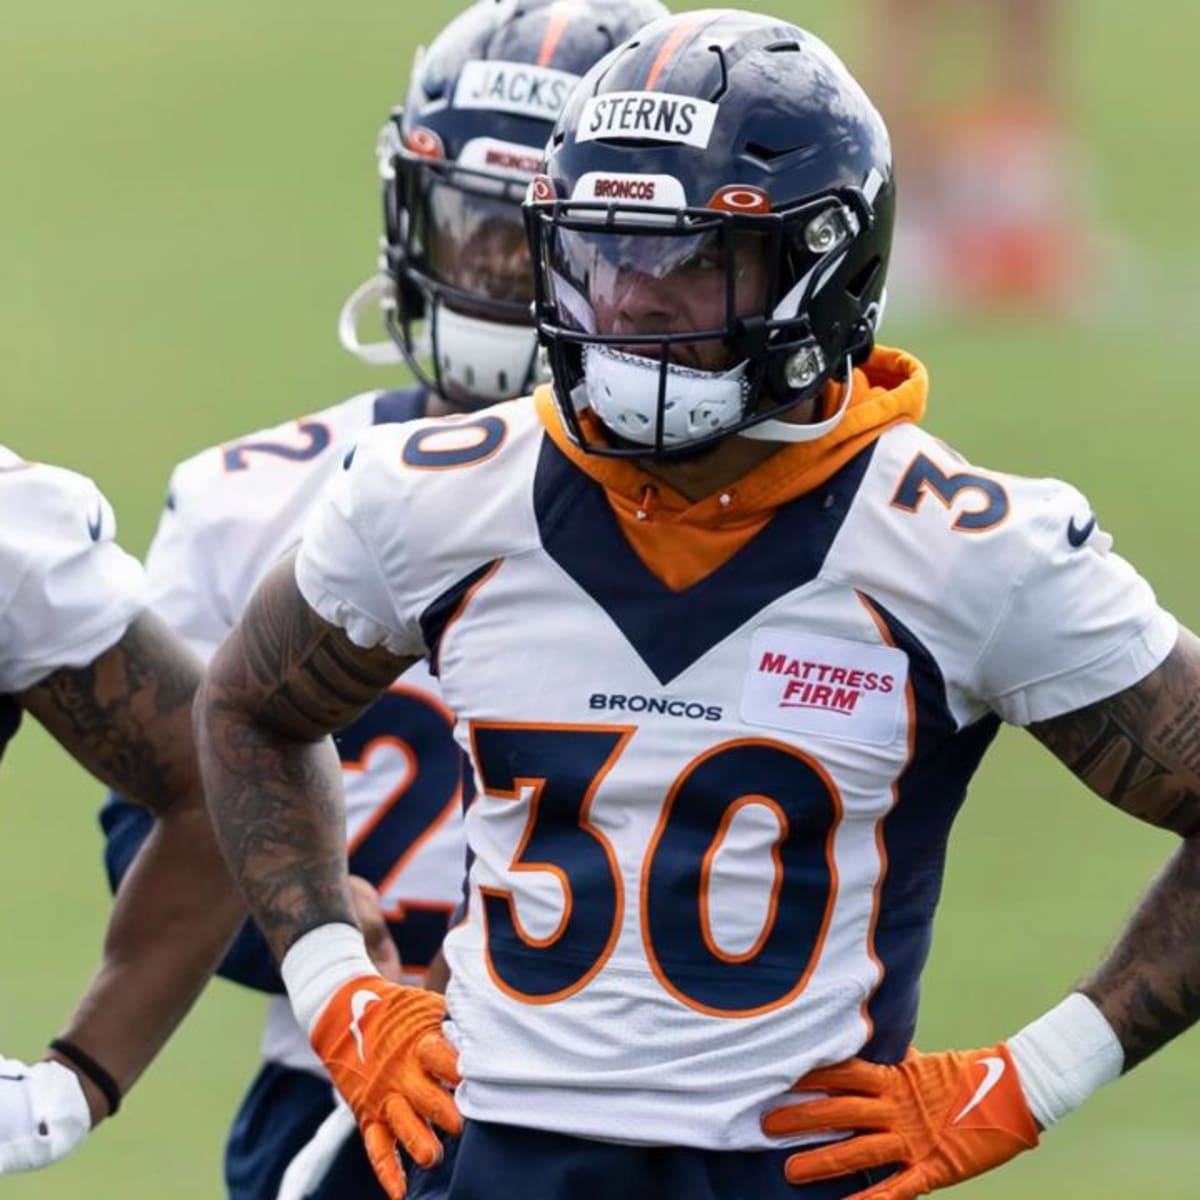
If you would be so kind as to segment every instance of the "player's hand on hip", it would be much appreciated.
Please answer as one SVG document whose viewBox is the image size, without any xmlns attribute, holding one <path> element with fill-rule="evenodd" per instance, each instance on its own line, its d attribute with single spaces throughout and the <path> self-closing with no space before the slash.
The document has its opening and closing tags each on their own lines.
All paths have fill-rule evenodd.
<svg viewBox="0 0 1200 1200">
<path fill-rule="evenodd" d="M 389 980 L 399 981 L 403 969 L 398 950 L 383 912 L 380 894 L 375 887 L 363 878 L 351 875 L 348 881 L 356 916 L 364 937 L 368 954 L 378 971 Z"/>
<path fill-rule="evenodd" d="M 774 1110 L 763 1118 L 763 1130 L 774 1137 L 825 1133 L 852 1134 L 844 1140 L 798 1151 L 787 1159 L 785 1170 L 789 1183 L 800 1185 L 890 1165 L 900 1168 L 888 1179 L 856 1194 L 846 1200 L 908 1200 L 977 1176 L 1037 1145 L 1039 1132 L 1006 1045 L 988 1049 L 923 1055 L 913 1050 L 899 1066 L 884 1066 L 856 1060 L 812 1072 L 795 1085 L 794 1091 L 826 1093 L 825 1097 L 798 1102 Z"/>
<path fill-rule="evenodd" d="M 89 1110 L 80 1080 L 72 1070 L 55 1061 L 41 1061 L 29 1066 L 17 1060 L 0 1058 L 0 1175 L 33 1170 L 46 1166 L 66 1156 L 84 1140 L 91 1126 Z"/>
<path fill-rule="evenodd" d="M 396 1154 L 397 1141 L 419 1166 L 431 1167 L 441 1160 L 442 1147 L 431 1126 L 437 1126 L 453 1136 L 461 1133 L 462 1119 L 447 1088 L 460 1082 L 456 1052 L 441 1032 L 446 1008 L 442 996 L 422 989 L 397 985 L 373 974 L 346 981 L 332 996 L 312 1028 L 311 1041 L 358 1121 L 372 1166 L 389 1197 L 398 1200 L 406 1193 L 405 1179 Z"/>
</svg>

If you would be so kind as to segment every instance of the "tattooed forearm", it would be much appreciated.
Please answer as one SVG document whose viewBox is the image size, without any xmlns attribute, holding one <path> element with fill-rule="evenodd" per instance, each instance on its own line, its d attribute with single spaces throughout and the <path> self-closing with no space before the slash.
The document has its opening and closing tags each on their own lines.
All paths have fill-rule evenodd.
<svg viewBox="0 0 1200 1200">
<path fill-rule="evenodd" d="M 1200 843 L 1190 838 L 1177 851 L 1139 903 L 1117 943 L 1104 962 L 1080 987 L 1102 1009 L 1125 1049 L 1125 1070 L 1131 1069 L 1200 1019 Z"/>
<path fill-rule="evenodd" d="M 1032 731 L 1088 785 L 1111 803 L 1147 822 L 1180 835 L 1186 839 L 1148 890 L 1107 958 L 1081 987 L 1104 1012 L 1125 1049 L 1125 1068 L 1130 1069 L 1200 1019 L 1200 641 L 1185 630 L 1171 653 L 1158 669 L 1132 689 L 1082 710 L 1032 727 Z"/>
<path fill-rule="evenodd" d="M 1115 696 L 1065 716 L 1030 726 L 1031 732 L 1097 793 L 1123 810 L 1151 824 L 1187 837 L 1200 833 L 1200 641 L 1184 630 L 1175 648 L 1161 666 L 1139 684 Z"/>
<path fill-rule="evenodd" d="M 361 650 L 313 612 L 295 587 L 290 560 L 266 577 L 241 623 L 218 652 L 197 704 L 197 744 L 208 797 L 223 853 L 273 951 L 280 957 L 295 939 L 311 928 L 332 921 L 356 922 L 348 889 L 341 773 L 329 733 L 349 723 L 382 692 L 409 663 L 383 650 Z"/>
<path fill-rule="evenodd" d="M 59 670 L 19 697 L 21 702 L 81 764 L 117 791 L 160 812 L 198 787 L 191 738 L 191 706 L 202 668 L 155 616 L 144 614 L 134 621 L 120 642 L 84 668 Z"/>
<path fill-rule="evenodd" d="M 155 810 L 155 826 L 123 883 L 108 926 L 101 965 L 72 1016 L 64 1035 L 96 1057 L 125 1090 L 132 1084 L 179 1022 L 217 963 L 242 914 L 217 849 L 204 806 L 192 737 L 191 710 L 202 667 L 156 618 L 146 613 L 133 623 L 119 643 L 84 668 L 59 670 L 18 698 L 80 763 L 111 787 Z M 107 1102 L 86 1082 L 84 1086 L 94 1119 L 108 1111 Z"/>
</svg>

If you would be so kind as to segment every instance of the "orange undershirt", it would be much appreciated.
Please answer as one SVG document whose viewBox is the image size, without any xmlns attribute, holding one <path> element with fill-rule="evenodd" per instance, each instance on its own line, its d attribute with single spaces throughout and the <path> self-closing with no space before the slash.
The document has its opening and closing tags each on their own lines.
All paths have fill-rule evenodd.
<svg viewBox="0 0 1200 1200">
<path fill-rule="evenodd" d="M 733 484 L 694 502 L 640 469 L 632 460 L 607 458 L 582 452 L 571 440 L 560 420 L 548 386 L 534 394 L 539 416 L 556 445 L 582 471 L 602 485 L 625 536 L 647 567 L 668 587 L 679 592 L 695 584 L 726 562 L 764 527 L 778 507 L 827 481 L 836 471 L 890 427 L 903 421 L 919 421 L 924 414 L 928 390 L 927 370 L 916 358 L 902 351 L 877 346 L 867 363 L 854 371 L 854 391 L 845 417 L 833 431 L 813 443 L 789 444 Z"/>
</svg>

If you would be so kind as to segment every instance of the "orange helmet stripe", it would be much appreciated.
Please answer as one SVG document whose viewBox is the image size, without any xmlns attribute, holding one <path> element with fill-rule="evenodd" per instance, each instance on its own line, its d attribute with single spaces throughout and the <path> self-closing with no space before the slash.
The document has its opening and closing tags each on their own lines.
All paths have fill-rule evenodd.
<svg viewBox="0 0 1200 1200">
<path fill-rule="evenodd" d="M 553 6 L 549 22 L 538 54 L 537 65 L 541 67 L 549 66 L 565 31 L 578 7 L 574 0 L 565 0 Z"/>
<path fill-rule="evenodd" d="M 644 90 L 653 90 L 657 80 L 680 45 L 705 21 L 707 17 L 701 16 L 680 23 L 664 43 L 654 61 L 644 86 Z"/>
</svg>

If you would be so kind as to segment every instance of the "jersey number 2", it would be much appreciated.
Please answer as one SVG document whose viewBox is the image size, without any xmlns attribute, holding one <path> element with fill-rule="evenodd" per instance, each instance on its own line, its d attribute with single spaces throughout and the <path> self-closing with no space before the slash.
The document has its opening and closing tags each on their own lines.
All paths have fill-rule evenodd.
<svg viewBox="0 0 1200 1200">
<path fill-rule="evenodd" d="M 295 445 L 281 442 L 264 440 L 249 440 L 232 444 L 223 448 L 223 459 L 226 472 L 245 471 L 251 465 L 247 458 L 248 454 L 264 454 L 292 462 L 305 462 L 317 457 L 331 444 L 331 434 L 328 426 L 321 422 L 313 421 L 297 422 L 297 430 L 303 441 Z"/>
<path fill-rule="evenodd" d="M 460 802 L 463 759 L 452 737 L 453 718 L 419 691 L 398 685 L 381 696 L 359 719 L 336 736 L 335 741 L 344 772 L 362 771 L 373 750 L 383 745 L 395 746 L 409 759 L 409 769 L 405 784 L 384 801 L 349 843 L 349 872 L 365 879 L 382 893 Z M 385 912 L 406 969 L 426 969 L 441 944 L 453 906 L 448 904 L 407 902 L 397 910 Z M 411 745 L 431 748 L 419 762 Z"/>
</svg>

